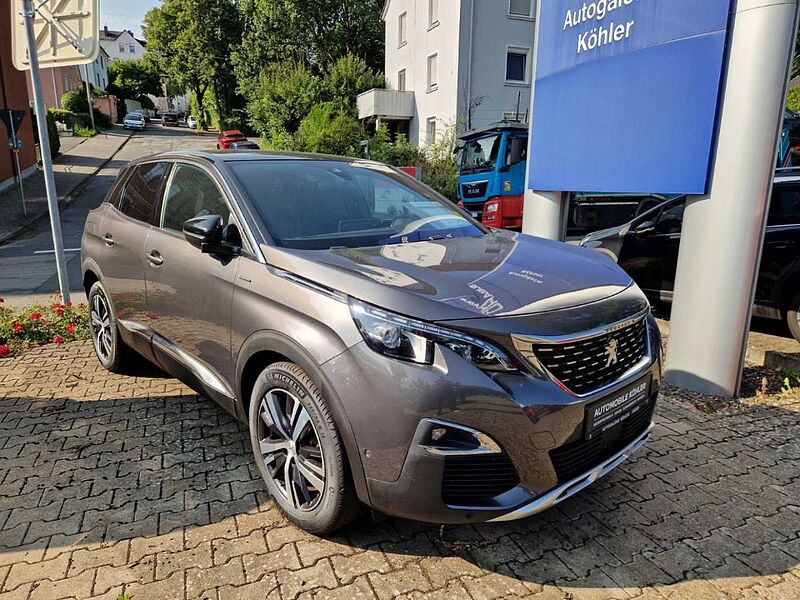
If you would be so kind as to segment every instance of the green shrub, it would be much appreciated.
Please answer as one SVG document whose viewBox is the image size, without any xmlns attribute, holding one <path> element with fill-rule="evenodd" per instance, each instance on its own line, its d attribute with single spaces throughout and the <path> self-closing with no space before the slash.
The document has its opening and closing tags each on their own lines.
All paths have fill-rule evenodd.
<svg viewBox="0 0 800 600">
<path fill-rule="evenodd" d="M 97 129 L 87 128 L 76 124 L 73 129 L 73 135 L 80 137 L 92 137 L 98 134 Z"/>
<path fill-rule="evenodd" d="M 789 90 L 786 104 L 788 108 L 796 112 L 800 113 L 800 86 L 797 86 Z"/>
<path fill-rule="evenodd" d="M 72 127 L 73 123 L 73 118 L 74 114 L 72 111 L 65 109 L 60 109 L 50 108 L 47 113 L 57 122 L 63 123 L 69 127 Z"/>
<path fill-rule="evenodd" d="M 305 151 L 312 152 L 319 152 L 327 129 L 335 117 L 336 113 L 333 102 L 323 102 L 315 105 L 301 122 L 295 137 L 298 147 Z"/>
<path fill-rule="evenodd" d="M 260 145 L 262 149 L 276 151 L 295 151 L 299 149 L 294 137 L 292 134 L 284 130 L 277 130 L 261 136 Z"/>
<path fill-rule="evenodd" d="M 50 112 L 51 108 L 46 115 L 46 119 L 48 131 L 48 136 L 51 152 L 51 156 L 54 157 L 60 153 L 60 139 L 54 116 Z M 35 111 L 31 108 L 31 118 L 34 124 L 34 139 L 35 143 L 39 144 L 38 128 L 35 124 L 36 122 Z"/>
<path fill-rule="evenodd" d="M 320 101 L 320 80 L 303 65 L 290 62 L 268 64 L 263 70 L 258 87 L 254 96 L 249 98 L 248 111 L 251 126 L 262 135 L 270 138 L 283 132 L 295 133 L 310 110 Z"/>
<path fill-rule="evenodd" d="M 352 54 L 347 54 L 331 65 L 322 83 L 324 93 L 336 106 L 339 111 L 350 113 L 353 117 L 357 116 L 355 107 L 356 97 L 361 93 L 373 88 L 382 88 L 384 84 L 384 77 L 382 73 L 371 70 L 364 60 Z"/>
<path fill-rule="evenodd" d="M 96 109 L 93 109 L 95 124 L 96 127 L 106 129 L 111 127 L 112 125 L 111 117 L 108 115 Z"/>
<path fill-rule="evenodd" d="M 61 107 L 65 110 L 77 113 L 88 113 L 89 105 L 86 96 L 85 88 L 82 87 L 75 90 L 71 90 L 64 93 L 61 99 Z"/>
</svg>

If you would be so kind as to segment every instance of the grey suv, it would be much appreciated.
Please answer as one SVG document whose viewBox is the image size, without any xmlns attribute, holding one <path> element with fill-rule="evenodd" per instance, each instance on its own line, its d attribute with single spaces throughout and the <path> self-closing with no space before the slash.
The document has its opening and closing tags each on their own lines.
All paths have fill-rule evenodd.
<svg viewBox="0 0 800 600">
<path fill-rule="evenodd" d="M 82 242 L 82 270 L 91 313 L 94 346 L 100 362 L 111 371 L 125 371 L 135 351 L 247 422 L 256 462 L 272 496 L 291 520 L 311 532 L 324 533 L 345 525 L 365 504 L 392 515 L 440 523 L 513 520 L 533 514 L 568 498 L 619 465 L 648 439 L 661 370 L 660 339 L 644 295 L 622 270 L 592 251 L 510 232 L 485 229 L 450 202 L 408 176 L 378 163 L 330 157 L 213 152 L 163 154 L 134 162 L 123 171 L 102 205 L 89 214 Z"/>
</svg>

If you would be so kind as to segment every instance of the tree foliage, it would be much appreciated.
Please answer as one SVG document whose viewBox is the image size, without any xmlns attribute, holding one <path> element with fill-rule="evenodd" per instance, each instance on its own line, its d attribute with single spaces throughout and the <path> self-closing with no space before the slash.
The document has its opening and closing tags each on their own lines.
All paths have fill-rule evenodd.
<svg viewBox="0 0 800 600">
<path fill-rule="evenodd" d="M 162 88 L 159 73 L 155 65 L 150 61 L 116 60 L 108 64 L 108 71 L 109 83 L 106 90 L 119 98 L 134 99 L 144 95 L 151 94 L 155 96 L 162 96 Z"/>
<path fill-rule="evenodd" d="M 351 112 L 355 117 L 355 98 L 363 92 L 373 88 L 382 88 L 384 84 L 384 78 L 383 74 L 370 68 L 364 60 L 352 54 L 347 54 L 333 63 L 327 71 L 323 83 L 324 94 L 341 110 Z"/>
<path fill-rule="evenodd" d="M 349 54 L 361 58 L 370 69 L 382 70 L 384 36 L 381 15 L 384 0 L 239 0 L 242 25 L 242 42 L 233 59 L 240 92 L 246 97 L 258 86 L 264 65 L 274 62 L 290 60 L 311 68 L 317 73 L 323 72 L 326 66 Z"/>
<path fill-rule="evenodd" d="M 281 132 L 295 133 L 303 120 L 315 104 L 319 101 L 321 82 L 311 71 L 301 64 L 289 62 L 268 64 L 259 80 L 259 84 L 249 99 L 248 110 L 252 127 L 263 135 L 271 136 Z"/>
<path fill-rule="evenodd" d="M 77 89 L 75 90 L 70 90 L 64 93 L 61 99 L 61 106 L 64 110 L 76 113 L 89 113 L 89 106 L 84 89 Z"/>
<path fill-rule="evenodd" d="M 158 64 L 173 88 L 187 89 L 195 95 L 199 110 L 198 118 L 202 127 L 205 127 L 205 93 L 213 86 L 215 106 L 221 112 L 228 110 L 228 99 L 233 92 L 232 67 L 230 60 L 231 50 L 239 38 L 238 15 L 233 0 L 164 0 L 161 5 L 150 10 L 145 16 L 143 31 L 148 43 L 148 53 L 152 60 Z"/>
</svg>

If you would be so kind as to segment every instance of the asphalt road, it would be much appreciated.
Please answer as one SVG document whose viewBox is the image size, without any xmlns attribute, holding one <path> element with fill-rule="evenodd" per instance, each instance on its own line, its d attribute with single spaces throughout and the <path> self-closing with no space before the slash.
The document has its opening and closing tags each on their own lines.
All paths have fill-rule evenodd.
<svg viewBox="0 0 800 600">
<path fill-rule="evenodd" d="M 80 239 L 88 212 L 100 204 L 122 168 L 134 159 L 151 154 L 178 149 L 215 149 L 215 134 L 197 134 L 185 128 L 163 128 L 159 123 L 149 124 L 145 132 L 136 132 L 104 168 L 88 180 L 79 196 L 67 207 L 61 210 L 61 223 L 71 291 L 75 301 L 82 301 L 84 297 L 81 285 L 80 260 Z M 10 305 L 28 303 L 33 299 L 42 300 L 52 296 L 58 285 L 52 238 L 48 220 L 44 220 L 23 237 L 0 247 L 0 273 L 13 273 L 13 277 L 4 277 L 0 286 L 0 296 Z"/>
</svg>

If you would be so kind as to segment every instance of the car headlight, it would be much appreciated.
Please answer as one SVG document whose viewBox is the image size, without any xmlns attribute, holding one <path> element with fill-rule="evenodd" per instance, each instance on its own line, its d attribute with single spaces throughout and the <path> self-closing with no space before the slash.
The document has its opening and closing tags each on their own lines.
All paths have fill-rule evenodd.
<svg viewBox="0 0 800 600">
<path fill-rule="evenodd" d="M 432 364 L 434 356 L 434 347 L 438 344 L 449 348 L 479 368 L 490 371 L 515 371 L 516 367 L 502 350 L 487 342 L 466 334 L 442 328 L 385 311 L 352 299 L 350 303 L 351 315 L 367 345 L 373 350 L 388 357 L 420 364 Z"/>
</svg>

